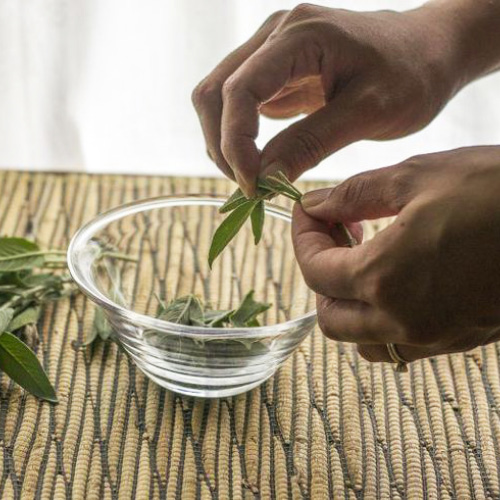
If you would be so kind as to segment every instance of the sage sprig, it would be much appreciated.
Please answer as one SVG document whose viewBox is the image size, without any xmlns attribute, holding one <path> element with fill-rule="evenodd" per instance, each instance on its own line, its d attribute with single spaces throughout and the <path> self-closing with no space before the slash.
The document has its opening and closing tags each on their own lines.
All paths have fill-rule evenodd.
<svg viewBox="0 0 500 500">
<path fill-rule="evenodd" d="M 247 199 L 239 187 L 219 209 L 220 214 L 230 213 L 213 234 L 208 261 L 211 268 L 215 260 L 237 234 L 249 217 L 251 221 L 255 244 L 259 243 L 262 237 L 265 218 L 265 202 L 277 196 L 282 195 L 297 202 L 301 200 L 302 194 L 288 179 L 284 173 L 280 171 L 258 181 L 256 197 Z M 356 242 L 345 225 L 338 223 L 337 227 L 342 232 L 350 247 L 354 246 Z"/>
<path fill-rule="evenodd" d="M 18 337 L 28 333 L 36 332 L 36 325 L 46 304 L 72 295 L 78 291 L 69 274 L 54 271 L 66 267 L 65 250 L 41 249 L 37 243 L 23 238 L 11 237 L 0 237 L 0 370 L 7 374 L 11 379 L 33 395 L 52 402 L 57 402 L 57 396 L 35 353 Z M 132 260 L 128 257 L 103 247 L 98 259 L 110 257 L 126 260 Z"/>
</svg>

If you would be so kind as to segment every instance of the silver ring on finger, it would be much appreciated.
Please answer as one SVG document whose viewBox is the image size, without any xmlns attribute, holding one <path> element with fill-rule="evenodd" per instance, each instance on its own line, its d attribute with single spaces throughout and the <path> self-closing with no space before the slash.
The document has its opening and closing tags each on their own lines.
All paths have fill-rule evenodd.
<svg viewBox="0 0 500 500">
<path fill-rule="evenodd" d="M 395 344 L 391 343 L 387 343 L 386 345 L 388 353 L 392 361 L 396 364 L 395 371 L 401 373 L 408 371 L 408 361 L 403 358 L 400 354 Z"/>
</svg>

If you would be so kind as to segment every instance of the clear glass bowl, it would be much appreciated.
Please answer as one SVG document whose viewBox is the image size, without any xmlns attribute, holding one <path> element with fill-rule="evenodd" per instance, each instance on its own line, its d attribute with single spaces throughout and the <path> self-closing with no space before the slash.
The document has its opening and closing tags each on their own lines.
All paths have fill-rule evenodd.
<svg viewBox="0 0 500 500">
<path fill-rule="evenodd" d="M 185 395 L 208 397 L 226 397 L 252 389 L 270 377 L 312 330 L 315 324 L 314 294 L 306 287 L 293 253 L 290 231 L 290 211 L 271 205 L 267 205 L 264 234 L 260 243 L 255 247 L 250 222 L 246 224 L 209 270 L 207 258 L 213 233 L 225 216 L 217 211 L 226 199 L 205 195 L 187 195 L 156 198 L 130 203 L 101 214 L 80 229 L 73 238 L 68 249 L 68 263 L 71 274 L 82 291 L 103 310 L 120 343 L 141 370 L 159 385 Z M 255 300 L 274 304 L 260 319 L 263 326 L 248 328 L 209 328 L 180 325 L 155 318 L 159 295 L 167 301 L 193 292 L 216 310 L 236 307 L 249 290 L 255 290 Z M 109 252 L 102 258 L 103 247 L 125 254 L 138 262 L 129 262 L 115 258 Z"/>
</svg>

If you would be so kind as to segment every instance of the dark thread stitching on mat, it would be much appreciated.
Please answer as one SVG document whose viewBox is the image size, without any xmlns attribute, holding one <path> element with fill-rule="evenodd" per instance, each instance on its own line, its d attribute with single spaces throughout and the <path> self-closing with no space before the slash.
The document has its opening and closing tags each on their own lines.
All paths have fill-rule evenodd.
<svg viewBox="0 0 500 500">
<path fill-rule="evenodd" d="M 482 444 L 481 435 L 479 430 L 478 411 L 474 389 L 474 385 L 471 379 L 470 368 L 468 360 L 471 360 L 477 367 L 481 374 L 481 368 L 474 358 L 466 353 L 464 361 L 469 390 L 470 397 L 472 405 L 472 411 L 474 422 L 474 427 L 476 444 L 475 448 L 466 442 L 466 444 L 470 449 L 472 454 L 476 460 L 484 490 L 491 497 L 493 497 L 492 487 L 488 476 L 486 472 L 486 468 L 482 456 Z"/>
</svg>

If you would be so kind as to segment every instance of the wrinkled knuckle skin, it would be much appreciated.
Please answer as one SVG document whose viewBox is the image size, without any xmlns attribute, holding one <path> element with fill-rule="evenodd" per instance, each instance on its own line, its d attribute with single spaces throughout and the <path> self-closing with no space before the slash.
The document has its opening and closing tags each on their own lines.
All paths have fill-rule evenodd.
<svg viewBox="0 0 500 500">
<path fill-rule="evenodd" d="M 192 92 L 191 99 L 196 110 L 200 109 L 207 104 L 213 103 L 216 100 L 220 100 L 220 85 L 213 84 L 207 80 L 204 80 L 198 84 Z"/>
<path fill-rule="evenodd" d="M 332 328 L 331 321 L 329 320 L 329 316 L 324 307 L 318 310 L 317 316 L 318 326 L 323 334 L 328 338 L 332 340 L 339 340 L 338 335 L 337 336 Z"/>
<path fill-rule="evenodd" d="M 321 287 L 316 276 L 311 270 L 305 269 L 303 267 L 302 271 L 303 277 L 306 284 L 310 289 L 317 293 L 321 293 L 320 292 Z"/>
<path fill-rule="evenodd" d="M 410 196 L 415 187 L 416 176 L 414 169 L 401 168 L 397 168 L 392 175 L 391 182 L 389 188 L 388 198 L 391 200 L 391 207 L 398 213 L 403 209 L 406 204 L 406 201 Z"/>
<path fill-rule="evenodd" d="M 266 20 L 263 25 L 263 27 L 271 27 L 271 28 L 275 27 L 288 15 L 290 11 L 286 10 L 279 10 L 270 15 Z"/>
<path fill-rule="evenodd" d="M 408 169 L 412 169 L 412 170 L 421 168 L 424 162 L 424 155 L 416 155 L 411 157 L 404 161 L 402 165 L 406 168 Z"/>
<path fill-rule="evenodd" d="M 356 204 L 362 197 L 365 192 L 369 189 L 370 182 L 367 176 L 361 174 L 357 174 L 350 179 L 346 181 L 339 185 L 338 190 L 341 197 L 342 202 L 348 203 L 352 203 Z"/>
<path fill-rule="evenodd" d="M 309 18 L 315 16 L 320 9 L 317 5 L 306 3 L 301 3 L 294 8 L 291 12 L 291 17 L 301 19 Z"/>
<path fill-rule="evenodd" d="M 321 162 L 327 155 L 327 151 L 322 142 L 314 133 L 308 130 L 299 130 L 295 136 L 295 140 L 298 145 L 297 151 L 299 156 L 294 163 L 297 163 L 296 167 L 297 167 L 305 162 L 309 166 L 314 166 Z"/>
<path fill-rule="evenodd" d="M 240 92 L 241 88 L 241 84 L 239 80 L 233 75 L 232 75 L 225 81 L 222 87 L 222 95 L 226 98 L 231 97 Z"/>
</svg>

